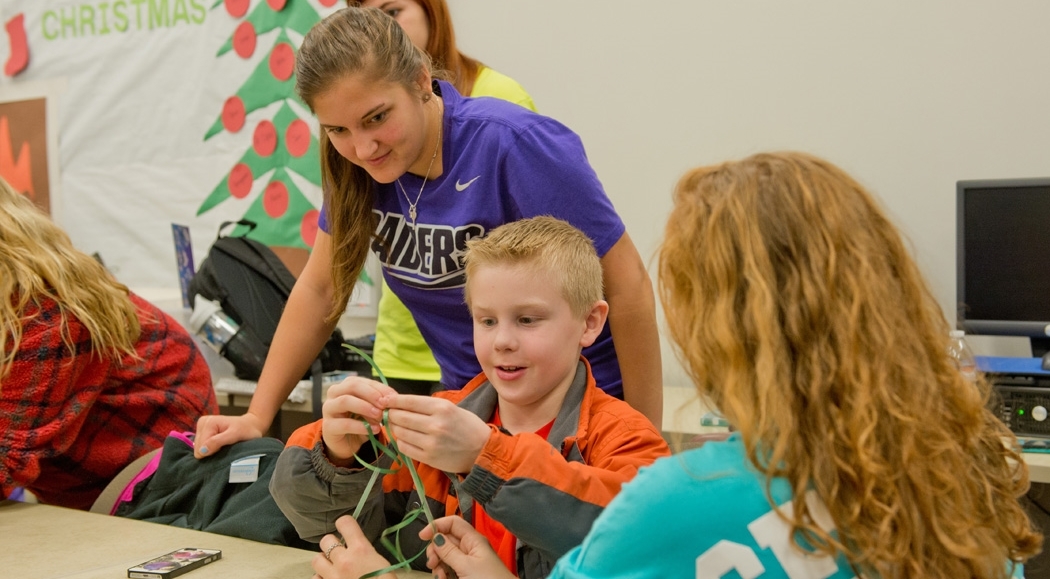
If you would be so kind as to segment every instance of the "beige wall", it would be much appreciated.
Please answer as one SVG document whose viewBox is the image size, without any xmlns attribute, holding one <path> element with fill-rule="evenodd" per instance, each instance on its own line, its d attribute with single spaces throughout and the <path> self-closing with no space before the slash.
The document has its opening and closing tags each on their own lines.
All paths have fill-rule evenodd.
<svg viewBox="0 0 1050 579">
<path fill-rule="evenodd" d="M 557 118 L 581 134 L 590 158 L 645 258 L 654 254 L 670 204 L 669 190 L 685 168 L 772 149 L 799 149 L 823 156 L 845 168 L 878 195 L 912 242 L 917 257 L 946 313 L 954 312 L 955 266 L 954 200 L 956 179 L 1050 176 L 1050 3 L 1040 0 L 993 2 L 970 0 L 904 1 L 658 0 L 630 3 L 617 0 L 450 0 L 461 48 L 524 84 L 543 113 Z M 979 354 L 1027 355 L 1025 339 L 974 339 Z M 685 384 L 685 377 L 665 347 L 665 376 L 669 385 Z"/>
</svg>

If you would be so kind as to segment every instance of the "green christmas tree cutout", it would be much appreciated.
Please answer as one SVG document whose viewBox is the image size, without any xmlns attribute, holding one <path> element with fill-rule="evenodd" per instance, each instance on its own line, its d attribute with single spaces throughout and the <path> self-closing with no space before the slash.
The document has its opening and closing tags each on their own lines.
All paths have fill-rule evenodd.
<svg viewBox="0 0 1050 579">
<path fill-rule="evenodd" d="M 220 58 L 231 52 L 244 59 L 250 58 L 256 50 L 258 36 L 277 30 L 278 34 L 266 58 L 262 59 L 234 95 L 228 98 L 216 120 L 204 136 L 205 141 L 224 131 L 251 134 L 251 144 L 239 160 L 199 206 L 197 214 L 202 215 L 231 198 L 244 198 L 250 195 L 258 179 L 268 176 L 268 181 L 262 193 L 254 199 L 242 218 L 254 221 L 259 225 L 249 235 L 266 245 L 307 249 L 312 247 L 316 233 L 317 209 L 289 175 L 293 173 L 320 189 L 319 146 L 307 123 L 287 102 L 295 101 L 304 111 L 307 107 L 295 96 L 294 85 L 295 44 L 287 33 L 290 29 L 302 36 L 322 18 L 308 0 L 269 0 L 258 2 L 248 15 L 250 0 L 216 0 L 211 10 L 224 6 L 230 17 L 239 18 L 247 15 L 216 54 Z M 272 118 L 259 120 L 253 127 L 246 126 L 247 114 L 269 107 L 276 103 L 282 103 Z M 331 6 L 338 0 L 321 0 L 322 5 Z M 233 234 L 244 234 L 246 230 L 240 227 Z"/>
<path fill-rule="evenodd" d="M 318 208 L 314 206 L 292 178 L 293 174 L 320 190 L 321 186 L 319 144 L 308 123 L 288 102 L 294 101 L 300 110 L 309 110 L 294 92 L 294 72 L 296 45 L 288 34 L 289 29 L 302 37 L 321 19 L 319 12 L 306 0 L 267 0 L 260 2 L 248 13 L 252 0 L 217 0 L 210 9 L 224 7 L 231 18 L 244 18 L 217 53 L 217 59 L 233 52 L 245 61 L 255 53 L 259 36 L 277 30 L 278 34 L 266 58 L 262 59 L 237 91 L 224 102 L 221 112 L 204 136 L 205 141 L 224 131 L 234 134 L 251 131 L 250 145 L 239 160 L 199 206 L 197 216 L 206 213 L 231 198 L 243 199 L 249 196 L 258 180 L 269 175 L 264 191 L 252 201 L 242 218 L 256 223 L 257 227 L 249 232 L 244 226 L 238 226 L 231 234 L 249 236 L 271 247 L 312 248 L 317 230 Z M 246 127 L 247 115 L 275 104 L 281 103 L 272 118 L 259 120 L 253 127 Z M 316 0 L 321 6 L 329 8 L 342 0 Z M 373 281 L 363 270 L 359 281 L 374 287 Z"/>
</svg>

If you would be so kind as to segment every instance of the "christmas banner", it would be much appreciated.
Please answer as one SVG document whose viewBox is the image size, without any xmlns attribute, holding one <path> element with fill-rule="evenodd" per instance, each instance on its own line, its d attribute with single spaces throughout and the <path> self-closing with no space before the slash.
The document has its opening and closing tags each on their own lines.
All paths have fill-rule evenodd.
<svg viewBox="0 0 1050 579">
<path fill-rule="evenodd" d="M 317 128 L 307 106 L 294 95 L 295 52 L 307 31 L 319 20 L 345 4 L 339 0 L 0 0 L 0 16 L 6 37 L 0 47 L 0 175 L 47 210 L 66 229 L 79 249 L 98 255 L 119 280 L 133 287 L 179 287 L 171 224 L 188 226 L 199 264 L 224 221 L 250 220 L 257 223 L 250 236 L 274 248 L 296 274 L 314 241 L 321 196 Z M 369 277 L 354 300 L 363 308 L 376 301 Z"/>
</svg>

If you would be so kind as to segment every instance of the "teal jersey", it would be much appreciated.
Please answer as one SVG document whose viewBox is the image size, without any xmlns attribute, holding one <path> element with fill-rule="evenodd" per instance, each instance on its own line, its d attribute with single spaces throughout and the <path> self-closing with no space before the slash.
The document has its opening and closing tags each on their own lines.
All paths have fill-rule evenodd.
<svg viewBox="0 0 1050 579">
<path fill-rule="evenodd" d="M 660 579 L 849 579 L 856 576 L 845 559 L 805 554 L 794 546 L 789 527 L 773 510 L 765 494 L 765 478 L 751 467 L 738 434 L 723 442 L 707 442 L 703 447 L 661 459 L 641 470 L 601 514 L 583 544 L 562 557 L 551 574 L 551 579 L 647 578 Z M 784 479 L 774 479 L 771 486 L 772 498 L 786 514 L 792 513 L 790 485 Z M 810 492 L 805 497 L 817 522 L 827 531 L 835 528 L 817 494 Z M 1014 570 L 1014 577 L 1024 577 L 1019 565 Z"/>
</svg>

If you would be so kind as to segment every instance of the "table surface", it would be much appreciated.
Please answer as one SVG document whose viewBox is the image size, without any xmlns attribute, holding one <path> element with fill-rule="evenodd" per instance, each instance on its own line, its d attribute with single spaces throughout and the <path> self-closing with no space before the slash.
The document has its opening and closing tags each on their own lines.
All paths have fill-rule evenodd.
<svg viewBox="0 0 1050 579">
<path fill-rule="evenodd" d="M 308 579 L 314 575 L 310 564 L 315 552 L 164 525 L 52 506 L 4 501 L 0 503 L 0 535 L 3 539 L 2 576 L 21 579 L 126 579 L 128 568 L 181 548 L 191 547 L 222 550 L 222 559 L 186 573 L 187 579 L 215 579 L 233 577 L 250 577 L 254 579 Z M 401 573 L 405 579 L 430 578 L 430 574 L 418 572 Z"/>
<path fill-rule="evenodd" d="M 1022 455 L 1029 469 L 1030 481 L 1034 483 L 1050 483 L 1050 454 L 1045 453 L 1025 452 Z"/>
<path fill-rule="evenodd" d="M 314 575 L 310 564 L 315 552 L 181 528 L 45 505 L 2 501 L 0 505 L 0 535 L 3 539 L 3 577 L 42 579 L 125 579 L 127 568 L 181 548 L 192 547 L 223 550 L 222 559 L 192 571 L 188 579 L 216 579 L 234 576 L 258 579 L 306 579 Z M 700 403 L 692 389 L 669 387 L 664 392 L 664 431 L 697 434 L 724 431 L 722 427 L 708 427 L 700 425 L 700 418 L 706 410 Z M 1050 482 L 1050 453 L 1024 453 L 1032 482 Z M 401 574 L 407 579 L 422 579 L 431 575 L 417 571 Z"/>
<path fill-rule="evenodd" d="M 701 434 L 726 430 L 720 427 L 708 427 L 700 425 L 700 418 L 707 410 L 698 399 L 696 393 L 690 388 L 674 387 L 664 387 L 664 400 L 663 431 L 690 434 Z M 1029 469 L 1030 482 L 1037 483 L 1050 483 L 1050 453 L 1034 452 L 1026 452 L 1022 454 Z"/>
</svg>

